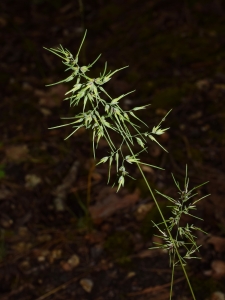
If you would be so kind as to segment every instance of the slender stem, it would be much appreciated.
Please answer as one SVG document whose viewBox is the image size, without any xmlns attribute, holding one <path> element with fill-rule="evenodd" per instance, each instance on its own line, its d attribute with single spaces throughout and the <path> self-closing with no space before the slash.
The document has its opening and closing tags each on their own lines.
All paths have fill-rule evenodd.
<svg viewBox="0 0 225 300">
<path fill-rule="evenodd" d="M 111 129 L 121 135 L 123 140 L 119 148 L 117 150 L 111 139 L 108 129 L 109 125 L 105 120 L 105 116 L 102 117 L 98 111 L 100 102 L 104 108 L 107 102 L 100 98 L 99 94 L 101 90 L 108 98 L 112 100 L 112 97 L 107 93 L 103 87 L 97 86 L 93 83 L 95 80 L 90 78 L 83 73 L 74 74 L 78 76 L 77 85 L 80 81 L 80 77 L 85 78 L 88 82 L 76 96 L 74 96 L 75 91 L 71 94 L 73 95 L 65 100 L 70 99 L 70 105 L 77 105 L 83 96 L 84 98 L 83 115 L 86 107 L 89 107 L 91 102 L 93 115 L 95 112 L 94 120 L 97 125 L 97 128 L 92 127 L 93 131 L 93 151 L 95 156 L 94 140 L 97 135 L 98 141 L 103 135 L 112 151 L 111 158 L 116 152 L 120 151 L 123 158 L 122 166 L 124 170 L 121 177 L 124 181 L 124 176 L 126 175 L 132 178 L 125 170 L 124 165 L 124 157 L 121 148 L 124 143 L 126 144 L 134 160 L 139 153 L 145 150 L 144 149 L 135 155 L 132 149 L 134 137 L 140 136 L 137 140 L 140 145 L 144 147 L 143 141 L 146 141 L 145 137 L 147 136 L 165 150 L 154 137 L 147 133 L 142 133 L 137 129 L 141 126 L 136 125 L 128 119 L 124 118 L 123 111 L 117 104 L 116 107 L 114 117 L 114 119 L 110 112 L 106 117 L 110 117 L 116 126 L 111 128 Z M 191 292 L 193 299 L 196 300 L 194 293 L 185 268 L 185 259 L 180 254 L 178 250 L 180 246 L 178 239 L 178 230 L 176 235 L 176 239 L 173 239 L 171 231 L 172 232 L 173 225 L 168 225 L 165 219 L 154 194 L 141 168 L 142 162 L 138 162 L 138 157 L 135 162 L 138 167 L 162 219 L 162 223 L 165 227 L 162 232 L 156 224 L 156 226 L 164 236 L 165 240 L 169 240 L 174 249 L 172 251 L 169 247 L 170 266 L 172 256 L 172 271 L 170 293 L 170 300 L 172 299 L 172 295 L 173 289 L 175 268 L 176 264 L 179 261 Z M 88 178 L 87 207 L 90 203 L 91 183 L 91 175 L 94 169 L 92 165 Z M 78 0 L 82 22 L 82 26 L 84 29 L 84 7 L 83 0 Z M 89 119 L 82 124 L 75 126 L 76 128 L 66 139 L 76 132 L 80 127 L 85 126 L 86 128 L 90 128 Z M 62 57 L 57 53 L 70 54 L 66 49 L 66 53 L 61 45 L 61 49 L 47 49 L 60 57 Z M 102 74 L 103 83 L 109 81 L 113 74 L 125 68 L 121 68 L 111 73 L 111 70 L 104 78 Z M 93 84 L 92 88 L 93 92 L 93 95 L 90 94 L 89 100 L 87 103 L 87 90 L 90 86 L 90 80 Z M 127 121 L 130 124 L 138 134 L 132 136 L 126 124 Z M 86 30 L 76 56 L 76 63 L 77 67 L 78 56 L 85 39 Z M 188 187 L 187 168 L 186 166 L 185 190 L 186 192 Z M 143 123 L 143 121 L 136 116 L 131 110 L 130 112 L 131 116 Z M 155 129 L 159 128 L 161 124 L 165 119 L 169 112 L 168 112 Z M 122 95 L 121 97 L 115 98 L 113 104 L 126 95 Z M 116 156 L 117 166 L 117 173 L 118 171 L 118 165 L 119 161 L 118 156 Z M 62 81 L 66 82 L 70 81 L 71 76 Z M 188 236 L 191 244 L 194 244 L 194 240 Z M 124 184 L 119 181 L 119 185 L 118 190 Z M 191 192 L 190 190 L 185 201 L 187 201 Z M 68 124 L 54 127 L 55 128 L 70 125 Z M 179 184 L 174 181 L 180 191 Z M 95 107 L 92 101 L 97 102 Z M 76 124 L 77 121 L 75 121 L 69 124 Z M 85 62 L 85 51 L 83 51 Z M 86 68 L 88 69 L 93 65 L 90 65 Z M 109 164 L 111 168 L 112 159 Z M 105 65 L 104 75 L 106 71 L 106 67 Z M 155 131 L 150 132 L 154 135 Z M 168 200 L 172 201 L 169 197 Z M 67 65 L 70 63 L 64 63 Z M 110 168 L 109 170 L 109 176 L 110 174 Z M 177 262 L 174 261 L 178 259 Z"/>
<path fill-rule="evenodd" d="M 167 230 L 169 236 L 172 241 L 172 236 L 165 219 L 160 208 L 151 188 L 147 180 L 147 179 L 142 170 L 139 163 L 136 163 L 139 169 L 146 184 L 152 197 L 159 212 L 165 226 Z M 196 300 L 193 290 L 191 285 L 186 271 L 182 261 L 178 250 L 176 245 L 174 245 L 175 250 L 184 273 L 186 279 L 190 289 L 193 299 Z M 134 155 L 134 154 L 129 144 L 127 142 L 127 145 L 132 155 Z"/>
<path fill-rule="evenodd" d="M 175 260 L 175 252 L 172 254 L 174 254 L 173 256 L 173 260 L 172 273 L 171 278 L 170 293 L 170 300 L 172 299 L 173 284 L 174 280 L 174 274 Z"/>
</svg>

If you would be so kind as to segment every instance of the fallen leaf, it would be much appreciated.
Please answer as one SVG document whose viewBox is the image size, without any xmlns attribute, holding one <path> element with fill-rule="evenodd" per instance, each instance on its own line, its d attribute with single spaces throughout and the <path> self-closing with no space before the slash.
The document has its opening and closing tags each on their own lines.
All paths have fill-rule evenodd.
<svg viewBox="0 0 225 300">
<path fill-rule="evenodd" d="M 21 238 L 26 239 L 24 238 L 29 238 L 30 237 L 30 233 L 27 227 L 23 226 L 22 226 L 18 228 L 18 236 Z"/>
<path fill-rule="evenodd" d="M 24 272 L 26 272 L 30 270 L 31 268 L 30 261 L 29 260 L 25 260 L 23 261 L 20 263 L 19 264 L 20 271 L 21 270 Z"/>
<path fill-rule="evenodd" d="M 159 140 L 161 143 L 165 143 L 166 142 L 170 139 L 170 136 L 168 132 L 164 132 L 163 134 L 159 136 Z"/>
<path fill-rule="evenodd" d="M 88 242 L 88 243 L 92 244 L 101 243 L 104 241 L 105 237 L 105 233 L 104 233 L 100 231 L 93 231 L 91 232 L 86 234 L 85 237 L 85 238 Z"/>
<path fill-rule="evenodd" d="M 25 187 L 29 189 L 31 189 L 35 187 L 42 182 L 41 178 L 34 174 L 27 174 L 25 177 Z"/>
<path fill-rule="evenodd" d="M 154 174 L 155 173 L 152 167 L 145 165 L 140 165 L 142 170 L 145 172 L 152 174 Z"/>
<path fill-rule="evenodd" d="M 157 293 L 157 299 L 168 299 L 169 295 L 168 291 L 166 292 L 167 294 L 167 296 L 162 298 L 158 298 L 159 293 L 163 292 L 164 294 L 164 289 L 169 288 L 171 284 L 170 282 L 162 285 L 159 285 L 148 287 L 140 291 L 137 291 L 126 294 L 129 296 L 135 296 L 147 294 L 152 293 Z M 185 277 L 182 277 L 175 280 L 174 283 L 177 283 L 181 281 L 185 280 Z M 152 297 L 151 298 L 152 300 Z"/>
<path fill-rule="evenodd" d="M 210 299 L 211 300 L 225 300 L 225 294 L 219 291 L 214 292 L 211 296 Z"/>
<path fill-rule="evenodd" d="M 78 266 L 80 262 L 80 261 L 79 257 L 75 254 L 73 255 L 69 258 L 67 262 L 70 266 L 72 269 Z"/>
<path fill-rule="evenodd" d="M 214 260 L 211 264 L 212 272 L 212 276 L 215 278 L 219 279 L 223 277 L 225 277 L 225 262 L 221 260 Z"/>
<path fill-rule="evenodd" d="M 0 190 L 0 200 L 7 198 L 11 196 L 13 196 L 13 192 L 12 192 L 5 187 L 1 187 Z"/>
<path fill-rule="evenodd" d="M 48 116 L 52 114 L 52 112 L 48 109 L 44 107 L 42 107 L 41 106 L 40 111 L 44 116 Z"/>
<path fill-rule="evenodd" d="M 1 214 L 0 219 L 0 224 L 3 228 L 7 228 L 7 229 L 11 227 L 13 223 L 13 221 L 9 216 L 5 214 Z"/>
<path fill-rule="evenodd" d="M 22 85 L 22 90 L 27 91 L 32 91 L 33 89 L 33 87 L 27 82 L 23 82 Z"/>
<path fill-rule="evenodd" d="M 202 117 L 203 113 L 202 111 L 198 111 L 196 112 L 195 112 L 188 117 L 189 120 L 194 120 L 198 119 Z"/>
<path fill-rule="evenodd" d="M 30 250 L 31 249 L 33 245 L 30 243 L 20 242 L 12 246 L 12 249 L 17 253 L 23 254 Z"/>
<path fill-rule="evenodd" d="M 62 250 L 60 249 L 55 249 L 53 250 L 52 250 L 49 256 L 49 260 L 51 264 L 52 263 L 56 260 L 61 258 L 62 254 Z"/>
<path fill-rule="evenodd" d="M 5 20 L 3 17 L 0 17 L 0 27 L 5 27 L 7 24 L 6 18 Z"/>
<path fill-rule="evenodd" d="M 164 250 L 158 249 L 145 249 L 147 250 L 142 250 L 142 251 L 132 256 L 135 257 L 141 258 L 152 257 L 156 257 L 160 255 L 167 254 L 162 251 Z"/>
<path fill-rule="evenodd" d="M 52 238 L 53 237 L 49 234 L 44 234 L 37 236 L 37 238 L 36 238 L 39 243 L 42 243 L 50 241 Z"/>
<path fill-rule="evenodd" d="M 202 125 L 201 129 L 204 133 L 205 132 L 209 130 L 211 128 L 209 124 L 207 124 L 203 126 Z"/>
<path fill-rule="evenodd" d="M 90 251 L 91 255 L 94 260 L 98 259 L 101 255 L 104 249 L 102 245 L 101 244 L 97 244 L 95 245 L 92 247 L 91 247 Z"/>
<path fill-rule="evenodd" d="M 44 91 L 40 90 L 36 90 L 34 94 L 39 97 L 39 105 L 51 108 L 55 107 L 59 107 L 61 104 L 65 94 L 67 92 L 67 88 L 65 85 L 61 84 L 60 84 L 49 88 L 49 89 Z"/>
<path fill-rule="evenodd" d="M 224 92 L 225 88 L 225 84 L 215 84 L 214 87 L 216 89 L 223 90 Z"/>
<path fill-rule="evenodd" d="M 155 115 L 164 116 L 167 114 L 167 111 L 163 109 L 159 108 L 158 110 L 157 108 L 155 112 L 157 114 Z"/>
<path fill-rule="evenodd" d="M 152 144 L 149 148 L 149 152 L 152 157 L 158 157 L 160 156 L 162 152 L 162 148 L 159 146 L 155 144 Z"/>
<path fill-rule="evenodd" d="M 136 219 L 139 221 L 143 220 L 148 212 L 151 210 L 154 205 L 154 203 L 148 203 L 144 204 L 140 204 L 135 213 Z"/>
<path fill-rule="evenodd" d="M 67 272 L 72 270 L 72 268 L 68 262 L 62 261 L 61 260 L 60 264 L 63 270 Z"/>
<path fill-rule="evenodd" d="M 63 14 L 64 13 L 65 13 L 73 8 L 73 2 L 67 4 L 66 5 L 61 8 L 60 8 L 59 12 Z"/>
<path fill-rule="evenodd" d="M 101 174 L 97 172 L 93 172 L 91 175 L 91 178 L 96 182 L 98 182 L 102 180 L 102 175 Z"/>
<path fill-rule="evenodd" d="M 132 194 L 128 194 L 122 198 L 120 197 L 116 194 L 111 194 L 107 197 L 100 203 L 90 206 L 89 210 L 92 218 L 93 220 L 100 219 L 104 219 L 112 215 L 119 210 L 126 208 L 133 205 L 139 200 L 140 196 L 140 192 L 141 191 L 137 190 Z"/>
<path fill-rule="evenodd" d="M 203 80 L 198 80 L 196 83 L 197 88 L 201 90 L 207 88 L 210 84 L 210 83 L 208 79 L 201 79 Z"/>
<path fill-rule="evenodd" d="M 133 277 L 136 276 L 136 273 L 131 271 L 131 272 L 128 273 L 126 277 L 127 279 L 128 277 L 128 279 Z"/>
<path fill-rule="evenodd" d="M 84 278 L 80 280 L 80 284 L 85 291 L 89 293 L 90 293 L 93 287 L 93 281 L 89 279 L 85 278 Z"/>
<path fill-rule="evenodd" d="M 29 151 L 27 145 L 19 145 L 15 146 L 9 146 L 5 148 L 5 152 L 7 159 L 13 161 L 17 162 L 22 161 L 26 159 L 27 159 Z"/>
<path fill-rule="evenodd" d="M 216 236 L 211 236 L 207 241 L 207 243 L 212 244 L 213 244 L 214 248 L 217 252 L 224 252 L 225 250 L 225 238 Z"/>
<path fill-rule="evenodd" d="M 46 259 L 46 257 L 44 256 L 38 256 L 37 258 L 38 262 L 44 262 Z"/>
<path fill-rule="evenodd" d="M 101 202 L 102 201 L 108 196 L 110 195 L 108 194 L 115 194 L 117 189 L 117 188 L 114 187 L 113 189 L 111 186 L 104 186 L 106 187 L 102 187 L 99 191 L 97 197 L 96 195 L 97 202 Z"/>
<path fill-rule="evenodd" d="M 157 244 L 163 244 L 163 239 L 161 237 L 153 235 L 155 236 L 152 237 L 152 241 L 155 247 Z"/>
</svg>

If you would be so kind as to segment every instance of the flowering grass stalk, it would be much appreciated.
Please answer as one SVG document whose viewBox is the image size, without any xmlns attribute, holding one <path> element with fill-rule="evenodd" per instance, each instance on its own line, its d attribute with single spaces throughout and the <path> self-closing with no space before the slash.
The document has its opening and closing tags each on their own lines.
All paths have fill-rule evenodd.
<svg viewBox="0 0 225 300">
<path fill-rule="evenodd" d="M 113 75 L 128 66 L 112 71 L 107 71 L 107 61 L 102 73 L 96 78 L 89 77 L 87 74 L 99 58 L 100 54 L 93 62 L 86 66 L 79 66 L 79 54 L 86 35 L 86 31 L 75 57 L 66 49 L 62 47 L 46 49 L 61 58 L 63 64 L 67 67 L 65 71 L 70 71 L 70 75 L 66 78 L 56 83 L 50 84 L 49 86 L 61 83 L 74 82 L 73 87 L 66 94 L 65 100 L 69 101 L 71 107 L 81 105 L 80 113 L 71 118 L 61 118 L 73 120 L 71 122 L 50 128 L 51 129 L 59 128 L 65 126 L 72 126 L 72 132 L 64 139 L 67 139 L 82 127 L 91 131 L 92 138 L 93 156 L 96 157 L 96 152 L 100 139 L 104 138 L 108 145 L 109 152 L 106 156 L 102 157 L 96 165 L 104 163 L 108 163 L 108 184 L 111 178 L 111 169 L 113 162 L 116 168 L 117 178 L 113 185 L 117 185 L 117 192 L 124 186 L 127 177 L 136 180 L 129 174 L 128 169 L 129 164 L 136 164 L 142 175 L 145 182 L 161 216 L 162 222 L 158 224 L 153 223 L 160 233 L 159 237 L 163 240 L 163 244 L 156 244 L 155 248 L 161 248 L 168 252 L 172 269 L 170 300 L 172 297 L 172 291 L 175 266 L 180 265 L 182 268 L 189 286 L 193 299 L 195 298 L 188 276 L 185 269 L 186 261 L 192 258 L 198 258 L 192 255 L 198 251 L 200 246 L 196 245 L 194 233 L 192 232 L 201 229 L 187 223 L 185 227 L 180 226 L 180 220 L 183 214 L 193 215 L 189 211 L 196 209 L 195 204 L 203 198 L 191 201 L 198 193 L 192 193 L 201 185 L 190 190 L 188 190 L 189 181 L 186 167 L 186 174 L 183 191 L 180 187 L 178 183 L 173 176 L 175 184 L 179 191 L 180 195 L 179 199 L 174 199 L 157 191 L 156 192 L 168 200 L 172 205 L 170 206 L 172 215 L 168 220 L 165 219 L 154 194 L 141 167 L 143 164 L 154 168 L 161 169 L 160 167 L 148 164 L 141 160 L 141 152 L 148 152 L 148 141 L 156 143 L 165 151 L 168 151 L 158 142 L 157 138 L 170 128 L 162 128 L 162 125 L 170 111 L 163 117 L 159 124 L 150 129 L 147 124 L 140 119 L 136 114 L 137 111 L 147 109 L 148 105 L 140 106 L 124 111 L 120 105 L 120 100 L 134 91 L 132 91 L 115 98 L 110 96 L 103 86 L 110 81 Z M 118 135 L 120 139 L 119 147 L 112 139 L 112 132 Z M 141 148 L 136 154 L 135 152 L 136 144 Z M 130 151 L 129 155 L 125 154 L 124 147 Z M 143 124 L 147 130 L 142 132 Z M 182 254 L 184 249 L 186 254 Z"/>
</svg>

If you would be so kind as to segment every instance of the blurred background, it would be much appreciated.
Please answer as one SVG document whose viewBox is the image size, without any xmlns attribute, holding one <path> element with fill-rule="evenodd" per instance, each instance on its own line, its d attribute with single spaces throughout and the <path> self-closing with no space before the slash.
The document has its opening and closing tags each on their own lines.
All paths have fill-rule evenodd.
<svg viewBox="0 0 225 300">
<path fill-rule="evenodd" d="M 135 89 L 135 93 L 129 95 L 120 102 L 124 110 L 139 105 L 152 104 L 147 110 L 139 112 L 138 116 L 152 128 L 173 108 L 164 125 L 171 128 L 158 139 L 169 153 L 165 152 L 155 144 L 149 143 L 149 154 L 143 154 L 142 161 L 162 167 L 165 171 L 146 167 L 144 171 L 152 188 L 176 198 L 177 192 L 171 176 L 171 171 L 182 185 L 187 163 L 191 188 L 209 180 L 207 185 L 197 190 L 200 197 L 212 194 L 198 204 L 197 216 L 205 221 L 183 220 L 199 227 L 208 232 L 208 236 L 197 233 L 197 243 L 202 245 L 200 253 L 202 260 L 191 260 L 188 270 L 197 299 L 224 299 L 225 287 L 225 175 L 224 171 L 225 155 L 225 35 L 225 3 L 221 0 L 152 0 L 148 1 L 90 0 L 64 1 L 58 0 L 8 1 L 0 2 L 0 37 L 1 41 L 0 60 L 0 82 L 1 86 L 0 117 L 0 298 L 13 300 L 72 299 L 139 299 L 168 299 L 171 274 L 167 254 L 159 250 L 149 251 L 154 242 L 160 242 L 150 220 L 160 223 L 160 218 L 138 170 L 132 165 L 130 171 L 137 181 L 128 180 L 125 187 L 119 193 L 106 182 L 108 164 L 95 167 L 89 135 L 81 129 L 68 140 L 63 140 L 72 130 L 68 127 L 48 131 L 49 127 L 62 124 L 60 117 L 77 114 L 78 109 L 70 110 L 67 102 L 62 100 L 72 84 L 62 84 L 50 87 L 44 85 L 65 79 L 64 68 L 59 58 L 47 51 L 42 47 L 57 47 L 61 44 L 76 54 L 86 28 L 87 36 L 80 54 L 80 62 L 84 65 L 90 64 L 101 52 L 101 57 L 92 69 L 92 74 L 97 77 L 107 60 L 109 71 L 129 65 L 127 69 L 117 73 L 105 87 L 113 98 Z M 189 289 L 181 271 L 178 267 L 175 278 L 174 299 L 191 299 Z M 107 151 L 106 143 L 101 140 L 97 156 L 102 158 Z M 166 201 L 158 198 L 164 214 L 169 215 Z"/>
</svg>

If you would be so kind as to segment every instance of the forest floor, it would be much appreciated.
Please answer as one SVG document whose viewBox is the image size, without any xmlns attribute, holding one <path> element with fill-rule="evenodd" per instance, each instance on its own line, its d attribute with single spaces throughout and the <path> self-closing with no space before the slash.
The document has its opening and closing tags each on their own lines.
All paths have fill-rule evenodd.
<svg viewBox="0 0 225 300">
<path fill-rule="evenodd" d="M 198 255 L 202 260 L 191 260 L 187 269 L 197 300 L 224 299 L 225 285 L 225 121 L 225 6 L 221 0 L 166 1 L 162 0 L 140 1 L 98 0 L 72 1 L 49 0 L 11 1 L 0 2 L 0 38 L 2 42 L 0 53 L 1 82 L 0 123 L 1 138 L 0 145 L 0 300 L 40 300 L 60 299 L 99 300 L 116 299 L 158 300 L 169 299 L 171 274 L 168 253 L 160 250 L 147 250 L 158 240 L 151 221 L 160 222 L 156 207 L 137 168 L 133 164 L 130 170 L 136 179 L 128 181 L 126 186 L 117 193 L 107 182 L 108 164 L 95 167 L 89 135 L 83 129 L 64 142 L 71 129 L 67 127 L 51 130 L 47 128 L 62 124 L 60 118 L 70 115 L 68 103 L 62 101 L 70 85 L 62 84 L 50 87 L 44 86 L 63 79 L 63 66 L 57 57 L 43 49 L 43 47 L 56 47 L 60 44 L 76 54 L 86 27 L 87 35 L 80 57 L 84 65 L 93 61 L 101 52 L 102 54 L 93 71 L 95 75 L 102 71 L 106 60 L 111 71 L 129 65 L 127 69 L 117 73 L 107 85 L 107 90 L 115 97 L 135 89 L 135 93 L 128 96 L 121 102 L 124 109 L 151 103 L 150 107 L 137 115 L 152 128 L 172 109 L 165 122 L 165 126 L 171 128 L 158 140 L 169 152 L 165 152 L 157 145 L 149 142 L 147 154 L 143 154 L 142 161 L 162 167 L 165 172 L 147 166 L 144 170 L 151 187 L 173 197 L 177 197 L 177 191 L 171 176 L 171 171 L 180 183 L 184 181 L 186 163 L 191 187 L 210 181 L 197 191 L 200 197 L 210 194 L 207 198 L 198 203 L 196 215 L 205 221 L 188 219 L 184 220 L 201 228 L 209 234 L 196 233 L 197 245 L 203 244 Z M 181 269 L 177 268 L 174 281 L 173 299 L 192 299 L 188 286 Z M 105 141 L 101 139 L 96 157 L 107 154 Z M 168 213 L 167 204 L 162 198 L 158 199 L 164 213 Z"/>
</svg>

